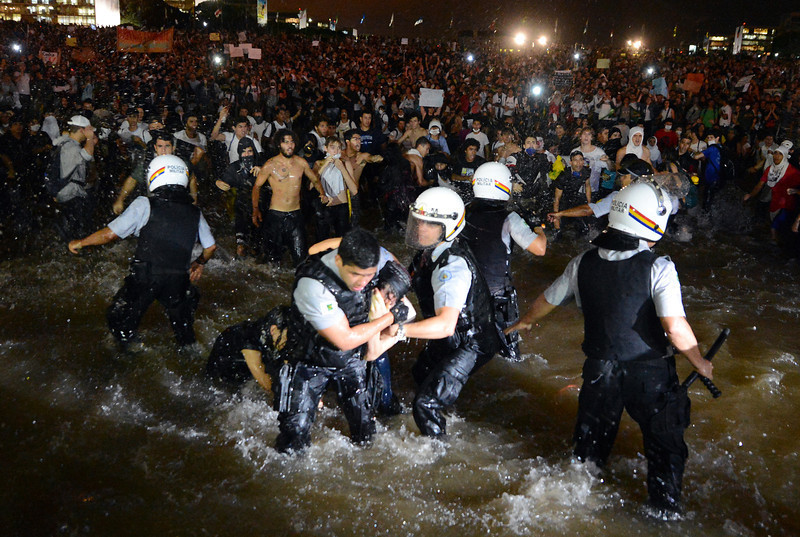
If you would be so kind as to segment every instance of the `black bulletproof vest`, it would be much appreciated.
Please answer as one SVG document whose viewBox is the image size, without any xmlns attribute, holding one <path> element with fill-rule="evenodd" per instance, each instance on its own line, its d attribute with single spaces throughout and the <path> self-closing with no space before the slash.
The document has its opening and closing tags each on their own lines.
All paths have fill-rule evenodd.
<svg viewBox="0 0 800 537">
<path fill-rule="evenodd" d="M 657 257 L 652 251 L 643 251 L 626 260 L 618 261 L 608 261 L 600 258 L 597 248 L 585 253 L 578 267 L 578 285 L 584 317 L 585 338 L 582 347 L 587 358 L 622 361 L 658 359 L 672 354 L 650 294 L 651 282 L 651 268 Z"/>
<path fill-rule="evenodd" d="M 466 225 L 462 236 L 469 246 L 475 258 L 478 267 L 492 292 L 496 292 L 504 288 L 510 280 L 509 267 L 510 254 L 502 240 L 502 226 L 510 213 L 506 207 L 506 203 L 489 200 L 474 199 L 468 206 L 466 212 Z"/>
<path fill-rule="evenodd" d="M 186 273 L 190 267 L 193 248 L 197 240 L 199 224 L 200 210 L 192 204 L 192 200 L 185 189 L 161 191 L 166 187 L 161 187 L 155 191 L 149 201 L 151 209 L 149 220 L 141 230 L 134 260 L 141 262 L 148 262 L 151 274 Z"/>
<path fill-rule="evenodd" d="M 360 357 L 363 346 L 347 351 L 340 350 L 319 334 L 315 328 L 303 318 L 293 298 L 290 314 L 287 348 L 291 349 L 291 359 L 294 363 L 301 362 L 314 366 L 337 368 L 345 367 L 351 359 Z M 363 291 L 351 291 L 333 270 L 326 266 L 321 259 L 327 252 L 323 252 L 306 258 L 297 268 L 294 289 L 300 279 L 306 277 L 319 281 L 333 294 L 338 306 L 344 313 L 351 327 L 368 321 L 370 291 L 374 288 L 368 285 Z"/>
<path fill-rule="evenodd" d="M 434 263 L 431 259 L 432 250 L 425 250 L 416 255 L 409 269 L 412 279 L 412 285 L 419 301 L 420 309 L 425 319 L 435 316 L 434 297 L 432 282 L 432 274 L 435 269 L 446 265 L 451 255 L 463 258 L 467 263 L 472 275 L 470 290 L 465 304 L 460 313 L 455 335 L 449 338 L 452 347 L 475 346 L 483 353 L 492 354 L 499 350 L 500 343 L 496 325 L 492 298 L 483 275 L 477 270 L 477 265 L 468 245 L 460 243 L 458 238 L 449 248 L 445 250 Z"/>
</svg>

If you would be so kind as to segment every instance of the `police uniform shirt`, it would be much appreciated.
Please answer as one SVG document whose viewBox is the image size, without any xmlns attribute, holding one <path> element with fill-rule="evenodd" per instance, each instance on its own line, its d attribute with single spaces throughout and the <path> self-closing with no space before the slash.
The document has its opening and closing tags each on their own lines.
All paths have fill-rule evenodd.
<svg viewBox="0 0 800 537">
<path fill-rule="evenodd" d="M 438 311 L 441 307 L 451 307 L 460 310 L 464 307 L 470 290 L 472 279 L 472 274 L 465 260 L 461 256 L 450 255 L 447 265 L 437 268 L 433 271 L 431 279 L 434 296 L 434 310 Z M 453 243 L 445 242 L 435 248 L 432 253 L 432 261 L 435 262 Z"/>
<path fill-rule="evenodd" d="M 150 213 L 151 209 L 149 199 L 143 196 L 138 196 L 121 215 L 108 224 L 108 228 L 117 236 L 124 239 L 133 234 L 138 237 L 142 228 L 146 225 L 150 217 Z M 214 245 L 215 241 L 208 224 L 201 212 L 199 219 L 198 240 L 204 249 Z"/>
<path fill-rule="evenodd" d="M 615 198 L 619 191 L 614 191 L 607 196 L 597 201 L 597 203 L 589 203 L 589 206 L 592 211 L 594 216 L 598 218 L 606 215 L 610 213 L 612 202 L 614 198 Z"/>
<path fill-rule="evenodd" d="M 304 276 L 298 282 L 293 294 L 295 304 L 302 315 L 317 331 L 325 330 L 340 321 L 345 315 L 339 306 L 333 294 L 318 280 Z M 339 272 L 335 259 L 338 254 L 338 248 L 322 256 L 321 262 L 339 276 Z M 381 247 L 377 269 L 378 273 L 387 262 L 394 259 L 391 253 Z"/>
<path fill-rule="evenodd" d="M 529 226 L 522 217 L 515 212 L 511 212 L 507 217 L 503 224 L 501 235 L 503 242 L 506 246 L 507 252 L 511 252 L 511 242 L 512 238 L 522 249 L 527 249 L 538 236 L 535 232 L 531 230 Z"/>
<path fill-rule="evenodd" d="M 651 296 L 654 302 L 658 317 L 685 317 L 685 311 L 683 307 L 680 284 L 674 264 L 667 256 L 661 256 L 656 259 L 651 269 Z M 545 290 L 544 296 L 548 303 L 557 306 L 567 304 L 574 297 L 579 308 L 581 304 L 578 289 L 578 269 L 584 252 L 571 260 L 562 275 Z M 650 250 L 646 241 L 640 239 L 638 250 L 618 251 L 599 248 L 599 258 L 610 261 L 620 261 L 630 258 L 642 251 Z M 602 285 L 601 281 L 596 285 Z"/>
<path fill-rule="evenodd" d="M 233 132 L 224 132 L 226 148 L 229 158 L 229 163 L 233 163 L 239 161 L 239 155 L 238 150 L 239 140 Z M 262 152 L 262 147 L 258 141 L 249 136 L 245 136 L 253 142 L 257 154 Z"/>
</svg>

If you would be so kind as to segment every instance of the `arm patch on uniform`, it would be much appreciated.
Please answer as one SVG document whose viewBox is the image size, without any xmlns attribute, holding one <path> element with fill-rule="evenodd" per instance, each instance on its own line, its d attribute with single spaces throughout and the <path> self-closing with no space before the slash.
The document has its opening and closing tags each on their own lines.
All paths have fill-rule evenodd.
<svg viewBox="0 0 800 537">
<path fill-rule="evenodd" d="M 445 282 L 451 279 L 453 277 L 452 276 L 451 272 L 445 269 L 444 269 L 440 271 L 439 276 L 438 278 L 440 282 Z"/>
</svg>

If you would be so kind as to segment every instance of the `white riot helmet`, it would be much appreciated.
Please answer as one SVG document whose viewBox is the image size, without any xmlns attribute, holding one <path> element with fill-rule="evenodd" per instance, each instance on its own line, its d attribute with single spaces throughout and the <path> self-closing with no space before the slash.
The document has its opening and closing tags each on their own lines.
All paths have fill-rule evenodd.
<svg viewBox="0 0 800 537">
<path fill-rule="evenodd" d="M 505 201 L 510 200 L 512 187 L 511 174 L 509 170 L 505 165 L 498 162 L 489 162 L 483 164 L 477 168 L 473 175 L 472 182 L 473 191 L 476 198 Z"/>
<path fill-rule="evenodd" d="M 609 228 L 616 230 L 647 241 L 657 241 L 662 238 L 672 209 L 672 204 L 669 195 L 653 182 L 648 180 L 641 180 L 631 184 L 620 191 L 613 200 L 609 217 Z"/>
<path fill-rule="evenodd" d="M 464 228 L 465 224 L 465 205 L 457 193 L 445 187 L 434 187 L 423 192 L 410 206 L 406 232 L 406 244 L 415 249 L 424 249 L 433 248 L 443 241 L 453 241 Z M 424 227 L 419 224 L 425 222 L 440 224 L 440 233 L 435 237 L 426 232 Z"/>
<path fill-rule="evenodd" d="M 187 187 L 189 176 L 189 171 L 187 165 L 179 157 L 172 155 L 162 155 L 154 158 L 149 165 L 147 174 L 149 191 L 152 192 L 160 187 L 168 185 L 177 185 Z"/>
</svg>

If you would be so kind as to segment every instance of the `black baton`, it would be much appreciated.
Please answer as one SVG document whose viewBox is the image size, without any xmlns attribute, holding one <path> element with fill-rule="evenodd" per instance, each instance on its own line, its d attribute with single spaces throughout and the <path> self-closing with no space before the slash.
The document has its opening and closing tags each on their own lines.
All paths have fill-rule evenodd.
<svg viewBox="0 0 800 537">
<path fill-rule="evenodd" d="M 722 395 L 721 391 L 717 388 L 711 380 L 704 376 L 700 375 L 697 371 L 693 371 L 682 383 L 682 387 L 687 388 L 697 379 L 699 378 L 707 388 L 712 395 L 713 398 L 717 398 Z M 730 333 L 730 328 L 724 328 L 714 343 L 703 358 L 707 361 L 711 361 L 716 353 L 717 353 L 726 340 Z"/>
</svg>

